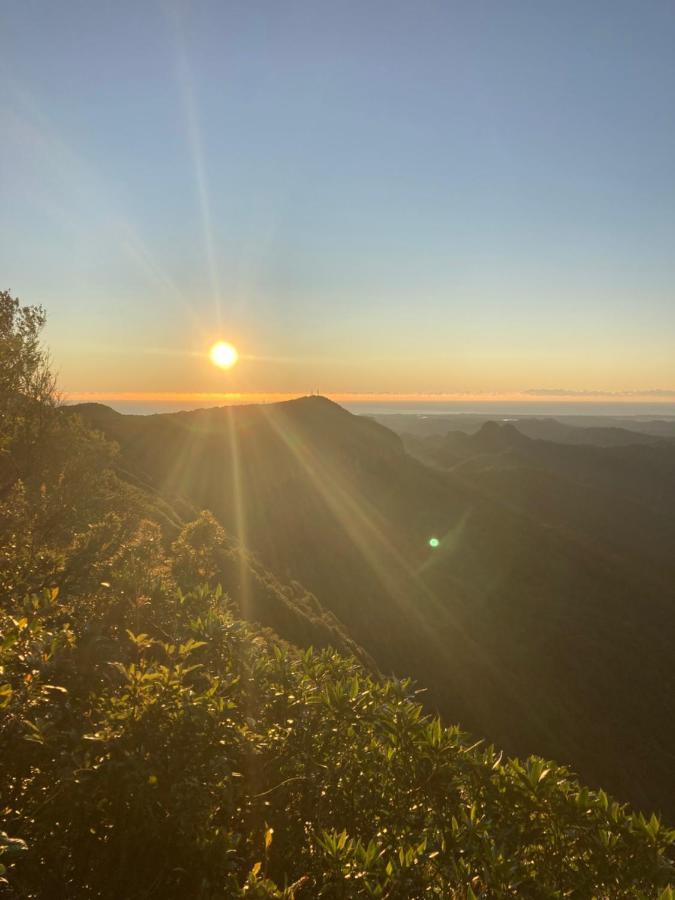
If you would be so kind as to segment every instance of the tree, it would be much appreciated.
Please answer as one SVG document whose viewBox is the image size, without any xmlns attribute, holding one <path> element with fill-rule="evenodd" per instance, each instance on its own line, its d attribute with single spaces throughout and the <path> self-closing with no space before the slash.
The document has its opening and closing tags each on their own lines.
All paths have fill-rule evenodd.
<svg viewBox="0 0 675 900">
<path fill-rule="evenodd" d="M 40 336 L 46 321 L 45 311 L 39 306 L 24 306 L 7 291 L 0 291 L 0 592 L 17 594 L 58 584 L 72 550 L 83 542 L 79 535 L 116 506 L 129 506 L 129 501 L 109 469 L 116 447 L 85 426 L 79 418 L 60 405 L 48 352 L 41 343 Z"/>
<path fill-rule="evenodd" d="M 45 312 L 41 306 L 22 306 L 18 298 L 13 298 L 9 291 L 0 291 L 0 497 L 5 496 L 19 479 L 24 479 L 40 461 L 46 450 L 45 437 L 53 421 L 53 412 L 57 404 L 55 378 L 50 369 L 48 353 L 40 344 L 40 333 L 46 322 Z"/>
</svg>

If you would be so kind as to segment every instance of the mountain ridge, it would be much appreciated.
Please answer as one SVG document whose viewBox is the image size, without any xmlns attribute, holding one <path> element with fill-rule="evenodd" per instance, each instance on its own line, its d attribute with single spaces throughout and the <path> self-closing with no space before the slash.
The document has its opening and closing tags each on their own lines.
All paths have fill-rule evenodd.
<svg viewBox="0 0 675 900">
<path fill-rule="evenodd" d="M 668 747 L 658 732 L 659 709 L 672 704 L 667 675 L 669 608 L 664 579 L 639 556 L 627 559 L 600 538 L 592 541 L 563 519 L 544 520 L 535 506 L 494 491 L 485 472 L 460 469 L 455 473 L 433 469 L 406 453 L 399 436 L 322 398 L 309 398 L 261 407 L 233 408 L 128 419 L 95 411 L 90 421 L 120 443 L 122 464 L 149 473 L 167 502 L 182 494 L 197 508 L 207 508 L 276 575 L 303 583 L 344 624 L 350 637 L 373 657 L 382 671 L 413 675 L 427 691 L 429 705 L 514 753 L 539 752 L 574 765 L 590 783 L 605 783 L 637 804 L 667 807 L 665 785 L 672 776 Z M 530 447 L 515 429 L 489 426 L 483 437 L 497 438 L 500 452 L 516 458 L 511 445 Z M 651 656 L 630 661 L 636 633 Z M 600 760 L 597 747 L 617 745 L 614 762 Z M 441 541 L 436 550 L 427 543 L 433 535 Z"/>
</svg>

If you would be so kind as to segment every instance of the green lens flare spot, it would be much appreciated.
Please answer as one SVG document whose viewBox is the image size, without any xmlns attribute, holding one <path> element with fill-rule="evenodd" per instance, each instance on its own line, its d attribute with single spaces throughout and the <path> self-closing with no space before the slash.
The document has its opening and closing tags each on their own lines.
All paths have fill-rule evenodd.
<svg viewBox="0 0 675 900">
<path fill-rule="evenodd" d="M 440 540 L 435 537 L 433 537 L 429 539 L 428 543 L 431 548 L 438 548 L 440 544 Z"/>
</svg>

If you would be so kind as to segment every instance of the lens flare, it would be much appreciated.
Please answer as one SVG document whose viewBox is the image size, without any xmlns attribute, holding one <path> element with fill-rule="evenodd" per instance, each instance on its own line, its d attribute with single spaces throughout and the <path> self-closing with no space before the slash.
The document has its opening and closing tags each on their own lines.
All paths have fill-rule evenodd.
<svg viewBox="0 0 675 900">
<path fill-rule="evenodd" d="M 230 343 L 223 341 L 219 341 L 212 346 L 210 352 L 210 358 L 213 364 L 218 367 L 224 369 L 228 369 L 234 366 L 238 360 L 238 353 L 235 347 Z"/>
<path fill-rule="evenodd" d="M 429 546 L 434 549 L 439 547 L 440 543 L 439 539 L 435 537 L 431 537 L 428 542 Z"/>
</svg>

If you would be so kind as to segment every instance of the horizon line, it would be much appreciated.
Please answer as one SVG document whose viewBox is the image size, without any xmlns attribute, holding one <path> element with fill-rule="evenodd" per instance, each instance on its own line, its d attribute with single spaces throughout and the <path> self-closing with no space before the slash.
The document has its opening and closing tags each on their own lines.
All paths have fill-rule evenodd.
<svg viewBox="0 0 675 900">
<path fill-rule="evenodd" d="M 528 404 L 547 402 L 572 403 L 652 404 L 656 402 L 675 404 L 675 390 L 661 389 L 613 391 L 549 389 L 544 388 L 502 392 L 495 391 L 467 392 L 301 392 L 221 392 L 133 391 L 61 391 L 63 401 L 67 404 L 97 402 L 109 405 L 116 402 L 146 404 L 150 403 L 169 404 L 193 404 L 217 406 L 259 404 L 281 402 L 313 395 L 323 396 L 338 403 L 369 404 L 376 403 L 389 404 L 406 403 L 474 403 L 517 402 Z"/>
</svg>

